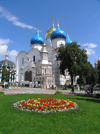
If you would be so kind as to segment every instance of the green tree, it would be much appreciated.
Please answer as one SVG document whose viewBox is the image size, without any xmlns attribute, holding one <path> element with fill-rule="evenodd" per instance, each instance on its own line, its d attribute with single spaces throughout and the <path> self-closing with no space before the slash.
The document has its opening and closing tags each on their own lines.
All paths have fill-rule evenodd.
<svg viewBox="0 0 100 134">
<path fill-rule="evenodd" d="M 78 75 L 79 75 L 82 80 L 84 79 L 85 82 L 86 80 L 85 75 L 87 75 L 89 71 L 90 67 L 90 66 L 87 60 L 88 58 L 86 52 L 86 50 L 80 48 L 80 45 L 77 44 L 77 42 L 71 42 L 73 43 L 68 43 L 70 44 L 63 46 L 65 45 L 60 45 L 62 46 L 58 49 L 57 56 L 57 60 L 61 61 L 60 62 L 60 66 L 59 67 L 61 74 L 65 75 L 63 74 L 65 74 L 65 70 L 68 69 L 68 71 L 71 77 L 71 85 L 73 85 L 73 78 Z"/>
<path fill-rule="evenodd" d="M 97 81 L 100 85 L 100 62 L 98 62 L 97 70 L 98 76 L 98 81 Z"/>
<path fill-rule="evenodd" d="M 87 62 L 87 63 L 83 65 L 82 70 L 79 75 L 78 83 L 81 85 L 88 84 L 95 84 L 96 83 L 98 78 L 97 71 L 95 68 L 93 68 L 92 64 L 89 62 Z"/>
<path fill-rule="evenodd" d="M 7 83 L 9 81 L 9 77 L 10 71 L 6 69 L 2 69 L 2 82 L 6 81 Z"/>
</svg>

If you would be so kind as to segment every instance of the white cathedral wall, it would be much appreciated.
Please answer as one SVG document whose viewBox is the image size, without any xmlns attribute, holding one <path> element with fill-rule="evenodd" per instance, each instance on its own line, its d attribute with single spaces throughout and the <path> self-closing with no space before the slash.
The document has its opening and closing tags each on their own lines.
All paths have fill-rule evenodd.
<svg viewBox="0 0 100 134">
<path fill-rule="evenodd" d="M 32 48 L 34 48 L 39 50 L 39 52 L 42 48 L 42 45 L 38 44 L 32 44 L 30 45 L 32 50 Z"/>
<path fill-rule="evenodd" d="M 50 37 L 46 39 L 47 46 L 52 46 Z"/>
<path fill-rule="evenodd" d="M 53 48 L 57 48 L 60 47 L 61 44 L 65 45 L 65 39 L 59 38 L 55 39 L 54 39 L 51 41 L 52 45 Z"/>
<path fill-rule="evenodd" d="M 39 62 L 38 61 L 40 58 L 40 54 L 39 50 L 35 48 L 36 49 L 31 49 L 28 53 L 30 60 L 33 61 L 33 56 L 35 56 L 35 62 Z"/>
<path fill-rule="evenodd" d="M 19 52 L 16 58 L 16 82 L 19 82 L 21 79 L 20 71 L 23 64 L 22 63 L 22 59 L 23 57 L 25 61 L 27 53 L 23 51 L 22 51 L 20 52 Z"/>
</svg>

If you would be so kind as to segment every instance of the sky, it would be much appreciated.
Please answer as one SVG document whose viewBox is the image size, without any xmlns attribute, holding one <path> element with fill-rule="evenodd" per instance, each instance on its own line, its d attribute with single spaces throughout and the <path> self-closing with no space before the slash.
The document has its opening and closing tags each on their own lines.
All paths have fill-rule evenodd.
<svg viewBox="0 0 100 134">
<path fill-rule="evenodd" d="M 37 24 L 38 25 L 39 23 L 39 27 L 40 35 L 44 40 L 45 38 L 45 34 L 49 27 L 50 29 L 52 25 L 52 16 L 56 17 L 55 18 L 54 24 L 56 28 L 57 26 L 57 18 L 60 18 L 59 23 L 60 29 L 66 32 L 67 28 L 69 31 L 69 37 L 72 41 L 76 41 L 77 43 L 81 45 L 81 49 L 87 49 L 88 60 L 94 67 L 94 63 L 99 57 L 100 59 L 100 0 L 0 0 L 0 61 L 5 59 L 6 50 L 8 49 L 9 58 L 8 59 L 15 63 L 16 63 L 16 58 L 17 54 L 21 51 L 25 51 L 27 52 L 31 49 L 30 44 L 30 39 L 36 35 Z"/>
</svg>

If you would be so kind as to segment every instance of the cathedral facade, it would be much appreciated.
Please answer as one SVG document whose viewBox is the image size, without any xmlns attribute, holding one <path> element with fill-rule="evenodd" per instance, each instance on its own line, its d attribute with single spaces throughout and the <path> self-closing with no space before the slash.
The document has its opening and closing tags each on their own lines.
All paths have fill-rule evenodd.
<svg viewBox="0 0 100 134">
<path fill-rule="evenodd" d="M 16 58 L 16 82 L 20 83 L 22 83 L 20 84 L 29 82 L 33 83 L 33 85 L 42 85 L 45 87 L 50 87 L 50 85 L 64 85 L 65 83 L 70 84 L 71 82 L 70 76 L 67 70 L 66 71 L 65 76 L 60 74 L 59 65 L 59 61 L 56 60 L 57 51 L 61 44 L 66 45 L 71 42 L 68 35 L 66 38 L 66 33 L 60 29 L 59 24 L 57 24 L 57 28 L 54 27 L 54 20 L 52 26 L 52 27 L 46 31 L 45 37 L 46 39 L 46 45 L 45 42 L 39 34 L 38 28 L 36 34 L 31 40 L 30 43 L 31 44 L 30 46 L 31 48 L 28 53 L 24 51 L 19 52 Z M 74 84 L 76 84 L 76 80 L 74 80 Z"/>
</svg>

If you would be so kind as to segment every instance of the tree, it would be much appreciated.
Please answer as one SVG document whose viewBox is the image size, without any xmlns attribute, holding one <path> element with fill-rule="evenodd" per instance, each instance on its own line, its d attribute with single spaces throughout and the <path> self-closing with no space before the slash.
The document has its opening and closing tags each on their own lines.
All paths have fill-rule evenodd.
<svg viewBox="0 0 100 134">
<path fill-rule="evenodd" d="M 83 66 L 82 70 L 79 75 L 78 84 L 82 85 L 87 84 L 95 84 L 96 83 L 98 78 L 97 71 L 95 68 L 93 68 L 92 64 L 89 62 L 88 62 Z"/>
<path fill-rule="evenodd" d="M 98 76 L 98 82 L 100 85 L 100 62 L 98 62 L 97 70 Z"/>
<path fill-rule="evenodd" d="M 9 77 L 10 71 L 6 69 L 2 69 L 2 82 L 6 81 L 7 83 L 9 81 Z"/>
<path fill-rule="evenodd" d="M 78 75 L 81 77 L 82 80 L 84 78 L 85 81 L 85 75 L 87 75 L 89 71 L 90 67 L 90 66 L 87 60 L 88 56 L 87 58 L 86 50 L 84 49 L 80 49 L 80 45 L 77 44 L 77 42 L 71 42 L 73 43 L 68 43 L 70 44 L 63 46 L 65 45 L 61 45 L 59 49 L 58 48 L 57 56 L 57 60 L 61 61 L 60 62 L 60 67 L 59 65 L 60 73 L 64 75 L 65 74 L 65 70 L 68 69 L 68 71 L 71 77 L 71 85 L 73 85 L 73 78 Z"/>
</svg>

